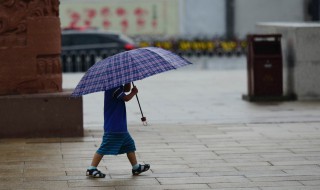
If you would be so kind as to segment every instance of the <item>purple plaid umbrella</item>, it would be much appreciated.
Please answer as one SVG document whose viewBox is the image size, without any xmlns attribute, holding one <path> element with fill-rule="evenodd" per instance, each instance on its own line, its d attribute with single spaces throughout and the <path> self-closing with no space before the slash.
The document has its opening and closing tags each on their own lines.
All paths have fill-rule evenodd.
<svg viewBox="0 0 320 190">
<path fill-rule="evenodd" d="M 91 67 L 82 78 L 76 87 L 71 96 L 76 97 L 91 93 L 107 90 L 124 84 L 130 83 L 134 81 L 140 80 L 153 75 L 178 68 L 192 63 L 183 58 L 169 51 L 160 48 L 154 47 L 145 47 L 123 52 L 112 56 L 98 62 Z M 137 95 L 137 98 L 142 116 L 144 118 L 140 105 L 139 100 Z"/>
</svg>

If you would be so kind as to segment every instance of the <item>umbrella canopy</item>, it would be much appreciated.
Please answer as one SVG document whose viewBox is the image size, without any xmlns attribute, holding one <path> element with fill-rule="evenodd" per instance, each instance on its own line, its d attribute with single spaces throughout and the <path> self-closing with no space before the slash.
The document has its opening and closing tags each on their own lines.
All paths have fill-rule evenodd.
<svg viewBox="0 0 320 190">
<path fill-rule="evenodd" d="M 167 71 L 191 64 L 192 63 L 183 58 L 169 51 L 165 50 L 161 48 L 153 47 L 147 47 L 145 48 L 140 48 L 120 53 L 100 61 L 93 65 L 86 73 L 79 82 L 71 96 L 75 97 L 80 96 L 91 93 L 107 90 L 121 85 L 145 78 L 153 75 Z"/>
</svg>

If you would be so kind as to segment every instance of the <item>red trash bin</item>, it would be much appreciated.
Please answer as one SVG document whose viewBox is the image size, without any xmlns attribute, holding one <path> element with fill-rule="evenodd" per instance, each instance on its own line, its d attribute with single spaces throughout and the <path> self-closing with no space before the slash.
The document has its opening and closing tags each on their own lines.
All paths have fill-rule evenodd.
<svg viewBox="0 0 320 190">
<path fill-rule="evenodd" d="M 245 99 L 250 101 L 261 100 L 270 100 L 280 98 L 283 96 L 283 66 L 282 61 L 281 38 L 281 34 L 275 34 L 273 35 L 247 35 L 248 44 L 247 63 L 248 85 L 248 95 L 242 97 Z"/>
</svg>

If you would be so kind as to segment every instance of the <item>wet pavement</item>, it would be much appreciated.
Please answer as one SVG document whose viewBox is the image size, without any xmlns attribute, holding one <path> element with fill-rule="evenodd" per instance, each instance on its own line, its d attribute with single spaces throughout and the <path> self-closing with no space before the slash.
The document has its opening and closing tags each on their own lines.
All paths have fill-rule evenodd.
<svg viewBox="0 0 320 190">
<path fill-rule="evenodd" d="M 205 64 L 196 64 L 191 67 L 158 75 L 136 82 L 139 89 L 139 97 L 143 111 L 150 125 L 142 126 L 137 102 L 133 100 L 127 103 L 128 127 L 136 143 L 138 161 L 151 164 L 151 170 L 140 176 L 132 176 L 129 163 L 124 155 L 105 157 L 99 167 L 108 176 L 104 179 L 90 179 L 85 176 L 85 169 L 90 164 L 93 153 L 101 143 L 103 116 L 103 92 L 84 96 L 84 119 L 85 137 L 81 138 L 12 139 L 1 139 L 0 148 L 1 152 L 0 163 L 0 189 L 110 189 L 115 190 L 148 189 L 177 189 L 278 190 L 298 190 L 320 189 L 320 101 L 307 101 L 252 103 L 242 100 L 241 96 L 247 92 L 245 62 L 241 57 L 233 62 L 223 60 L 209 61 Z M 63 88 L 73 88 L 84 73 L 63 74 Z M 224 62 L 230 66 L 223 66 Z"/>
<path fill-rule="evenodd" d="M 298 122 L 320 122 L 319 101 L 303 101 L 256 103 L 252 103 L 242 100 L 242 95 L 247 93 L 247 74 L 245 68 L 245 58 L 217 59 L 207 61 L 207 69 L 203 69 L 204 65 L 203 60 L 194 61 L 194 65 L 177 70 L 153 76 L 140 81 L 135 82 L 139 90 L 139 97 L 143 112 L 151 124 L 194 124 L 247 123 Z M 103 122 L 103 93 L 96 93 L 84 96 L 84 117 L 85 127 L 96 126 L 101 126 Z M 128 123 L 135 125 L 140 124 L 140 113 L 137 101 L 133 100 L 127 103 L 127 111 Z M 64 75 L 63 88 L 74 88 L 83 75 L 83 73 Z"/>
</svg>

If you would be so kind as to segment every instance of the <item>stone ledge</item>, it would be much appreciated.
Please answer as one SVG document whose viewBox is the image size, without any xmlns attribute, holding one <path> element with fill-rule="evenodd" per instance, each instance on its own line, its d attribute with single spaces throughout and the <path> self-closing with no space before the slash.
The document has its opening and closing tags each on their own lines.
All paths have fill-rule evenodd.
<svg viewBox="0 0 320 190">
<path fill-rule="evenodd" d="M 253 96 L 244 94 L 243 96 L 242 94 L 242 99 L 250 102 L 257 102 L 274 101 L 293 101 L 297 99 L 298 98 L 294 95 L 278 96 Z"/>
<path fill-rule="evenodd" d="M 1 114 L 0 123 L 0 138 L 19 138 L 42 137 L 83 137 L 83 104 L 82 97 L 78 98 L 70 98 L 72 91 L 70 90 L 64 90 L 63 92 L 57 93 L 31 94 L 20 95 L 0 96 L 0 116 Z"/>
<path fill-rule="evenodd" d="M 256 28 L 257 32 L 261 34 L 282 34 L 282 46 L 284 69 L 283 75 L 284 81 L 284 94 L 296 94 L 298 100 L 320 100 L 320 84 L 319 86 L 320 79 L 319 75 L 320 69 L 320 53 L 317 51 L 320 47 L 320 23 L 300 23 L 290 22 L 286 23 L 280 22 L 265 22 L 257 23 Z"/>
</svg>

